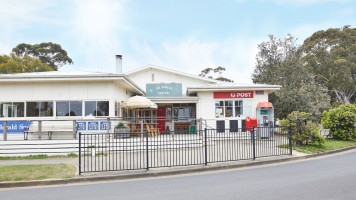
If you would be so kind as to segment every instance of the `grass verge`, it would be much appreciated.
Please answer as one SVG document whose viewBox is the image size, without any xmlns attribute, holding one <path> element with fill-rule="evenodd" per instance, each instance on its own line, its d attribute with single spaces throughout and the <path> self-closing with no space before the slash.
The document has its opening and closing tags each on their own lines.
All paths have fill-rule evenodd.
<svg viewBox="0 0 356 200">
<path fill-rule="evenodd" d="M 33 180 L 54 179 L 65 179 L 74 178 L 76 171 L 76 167 L 72 165 L 66 164 L 42 164 L 38 165 L 16 165 L 0 166 L 0 182 L 9 181 L 28 181 Z"/>
<path fill-rule="evenodd" d="M 78 157 L 78 155 L 74 153 L 71 153 L 67 155 L 54 155 L 50 156 L 45 154 L 36 155 L 22 156 L 0 156 L 0 160 L 17 160 L 34 159 L 40 159 L 57 158 L 74 158 Z"/>
<path fill-rule="evenodd" d="M 308 145 L 295 146 L 294 144 L 293 149 L 294 150 L 304 153 L 309 154 L 324 152 L 347 147 L 351 146 L 356 145 L 356 141 L 346 141 L 331 139 L 326 139 L 325 143 L 320 145 L 317 142 L 308 144 Z M 283 145 L 279 146 L 282 148 L 288 148 L 288 144 L 287 146 Z"/>
</svg>

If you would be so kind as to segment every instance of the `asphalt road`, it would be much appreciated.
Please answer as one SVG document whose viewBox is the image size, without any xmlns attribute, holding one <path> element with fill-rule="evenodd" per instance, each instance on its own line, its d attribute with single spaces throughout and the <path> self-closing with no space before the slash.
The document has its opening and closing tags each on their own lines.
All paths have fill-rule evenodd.
<svg viewBox="0 0 356 200">
<path fill-rule="evenodd" d="M 291 163 L 273 166 L 232 171 L 217 172 L 194 175 L 175 176 L 171 177 L 100 183 L 77 185 L 28 188 L 15 188 L 0 191 L 0 200 L 27 200 L 34 199 L 38 200 L 42 199 L 47 200 L 53 199 L 66 200 L 75 200 L 138 199 L 150 200 L 199 199 L 240 199 L 257 200 L 279 199 L 288 200 L 292 199 L 305 200 L 311 199 L 315 200 L 320 199 L 326 200 L 331 199 L 348 199 L 346 200 L 356 199 L 356 151 L 350 153 L 319 159 Z"/>
</svg>

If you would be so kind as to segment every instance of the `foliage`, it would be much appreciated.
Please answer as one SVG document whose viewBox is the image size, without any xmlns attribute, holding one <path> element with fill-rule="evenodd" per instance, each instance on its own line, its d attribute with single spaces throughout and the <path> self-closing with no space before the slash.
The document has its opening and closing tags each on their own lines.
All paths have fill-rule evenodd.
<svg viewBox="0 0 356 200">
<path fill-rule="evenodd" d="M 31 56 L 25 56 L 21 58 L 20 56 L 13 53 L 12 52 L 9 56 L 7 55 L 0 55 L 0 74 L 24 73 L 33 72 L 37 72 L 50 71 L 54 70 L 50 66 L 46 64 L 41 62 L 39 59 L 30 57 Z"/>
<path fill-rule="evenodd" d="M 256 57 L 256 65 L 252 77 L 254 83 L 259 83 L 281 85 L 282 87 L 280 90 L 269 95 L 269 100 L 275 105 L 275 116 L 278 118 L 284 118 L 293 111 L 299 111 L 312 113 L 315 118 L 319 118 L 325 109 L 329 108 L 330 97 L 327 92 L 327 88 L 315 82 L 313 74 L 305 68 L 301 61 L 302 53 L 299 46 L 295 44 L 295 40 L 293 36 L 287 35 L 283 41 L 270 34 L 268 42 L 264 42 L 258 45 L 259 51 Z"/>
<path fill-rule="evenodd" d="M 129 127 L 126 127 L 123 123 L 119 122 L 121 123 L 117 124 L 116 128 L 122 128 L 127 129 Z"/>
<path fill-rule="evenodd" d="M 233 80 L 226 78 L 222 76 L 223 71 L 226 71 L 226 68 L 219 66 L 218 67 L 213 69 L 214 68 L 207 68 L 201 71 L 201 74 L 200 72 L 199 76 L 217 80 L 227 82 L 233 82 Z M 217 78 L 213 78 L 213 75 L 216 74 L 217 72 L 218 76 Z M 212 72 L 213 74 L 212 76 L 211 74 Z"/>
<path fill-rule="evenodd" d="M 18 160 L 35 159 L 41 159 L 58 158 L 74 158 L 78 157 L 78 155 L 74 153 L 70 153 L 67 155 L 50 155 L 50 156 L 46 154 L 33 155 L 25 156 L 0 156 L 0 160 Z"/>
<path fill-rule="evenodd" d="M 325 138 L 319 134 L 319 129 L 317 125 L 313 123 L 310 119 L 311 113 L 300 112 L 298 111 L 294 111 L 288 115 L 287 119 L 285 119 L 281 120 L 280 125 L 283 127 L 291 126 L 292 140 L 294 144 L 300 145 L 307 144 L 311 142 L 317 142 L 321 144 L 325 142 Z"/>
<path fill-rule="evenodd" d="M 343 104 L 346 103 L 355 102 L 356 82 L 356 29 L 349 26 L 345 26 L 341 29 L 337 28 L 331 28 L 325 31 L 324 30 L 318 31 L 304 41 L 303 46 L 304 55 L 302 59 L 308 69 L 309 70 L 316 75 L 316 81 L 321 84 L 327 87 L 332 98 L 332 102 L 338 101 Z"/>
<path fill-rule="evenodd" d="M 330 133 L 334 138 L 343 140 L 356 139 L 356 104 L 343 104 L 345 105 L 340 105 L 339 107 L 332 109 L 331 109 L 327 112 L 325 111 L 321 120 L 321 122 L 324 128 L 326 128 L 330 129 Z"/>
<path fill-rule="evenodd" d="M 45 42 L 43 43 L 31 45 L 31 44 L 22 43 L 13 48 L 12 51 L 13 52 L 22 57 L 26 56 L 26 55 L 40 59 L 42 62 L 47 64 L 51 66 L 53 70 L 57 71 L 59 66 L 60 67 L 66 64 L 73 64 L 73 63 L 72 59 L 68 56 L 66 51 L 58 44 L 49 42 Z"/>
<path fill-rule="evenodd" d="M 295 150 L 299 152 L 310 154 L 313 153 L 317 153 L 329 151 L 333 150 L 347 147 L 351 146 L 356 145 L 356 142 L 354 141 L 346 141 L 331 139 L 326 139 L 324 143 L 320 145 L 318 142 L 310 143 L 307 145 L 297 146 L 293 146 L 293 150 Z M 289 148 L 289 145 L 281 145 L 278 147 L 283 148 Z"/>
</svg>

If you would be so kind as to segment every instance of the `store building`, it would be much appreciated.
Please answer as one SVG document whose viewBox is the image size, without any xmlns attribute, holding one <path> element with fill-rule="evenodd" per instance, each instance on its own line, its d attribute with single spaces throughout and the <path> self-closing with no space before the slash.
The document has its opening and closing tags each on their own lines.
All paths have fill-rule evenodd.
<svg viewBox="0 0 356 200">
<path fill-rule="evenodd" d="M 158 110 L 146 112 L 144 116 L 161 119 L 157 120 L 159 131 L 168 131 L 186 129 L 191 125 L 201 126 L 195 119 L 204 118 L 204 124 L 211 128 L 220 128 L 241 127 L 241 121 L 248 116 L 256 116 L 256 109 L 259 102 L 268 102 L 268 94 L 281 89 L 278 85 L 247 84 L 227 83 L 160 67 L 150 65 L 125 73 L 110 73 L 67 71 L 44 72 L 16 74 L 0 74 L 0 121 L 13 120 L 73 120 L 91 119 L 101 117 L 123 117 L 134 114 L 120 106 L 122 102 L 135 95 L 145 96 L 158 105 Z"/>
</svg>

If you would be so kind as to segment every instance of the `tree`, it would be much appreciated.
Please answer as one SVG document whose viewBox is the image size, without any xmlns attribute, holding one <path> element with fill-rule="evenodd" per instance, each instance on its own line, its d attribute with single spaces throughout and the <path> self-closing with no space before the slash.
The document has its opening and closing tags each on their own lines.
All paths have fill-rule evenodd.
<svg viewBox="0 0 356 200">
<path fill-rule="evenodd" d="M 218 67 L 213 69 L 214 68 L 207 68 L 201 71 L 201 74 L 200 72 L 199 76 L 217 80 L 227 82 L 233 82 L 233 80 L 226 78 L 222 76 L 223 71 L 226 71 L 226 68 L 219 66 Z M 215 75 L 217 72 L 218 76 L 217 78 L 213 78 L 214 73 Z M 213 72 L 213 75 L 212 74 L 211 76 L 211 72 Z"/>
<path fill-rule="evenodd" d="M 22 57 L 26 56 L 25 55 L 33 57 L 40 59 L 43 63 L 45 63 L 49 65 L 57 72 L 58 68 L 66 64 L 73 64 L 73 63 L 72 59 L 68 56 L 66 51 L 58 44 L 49 42 L 44 42 L 46 43 L 35 44 L 33 45 L 22 43 L 18 45 L 14 48 L 13 47 L 12 52 Z"/>
<path fill-rule="evenodd" d="M 41 60 L 27 56 L 20 57 L 20 56 L 13 53 L 12 52 L 9 56 L 7 55 L 0 55 L 0 74 L 1 74 L 24 73 L 29 72 L 53 71 L 52 67 L 47 64 L 41 62 Z"/>
<path fill-rule="evenodd" d="M 331 28 L 325 31 L 321 30 L 316 32 L 311 36 L 305 40 L 303 45 L 305 56 L 303 57 L 303 61 L 308 69 L 316 75 L 316 81 L 321 84 L 327 87 L 332 98 L 332 102 L 339 102 L 343 104 L 346 103 L 355 102 L 356 86 L 356 28 L 351 29 L 350 26 L 345 26 L 341 29 L 335 28 Z"/>
<path fill-rule="evenodd" d="M 319 118 L 324 110 L 329 107 L 330 98 L 325 87 L 315 82 L 313 74 L 306 69 L 301 61 L 302 53 L 300 46 L 296 45 L 294 37 L 288 34 L 283 41 L 270 34 L 268 42 L 263 42 L 258 45 L 259 51 L 256 57 L 256 65 L 252 77 L 254 83 L 282 85 L 282 89 L 269 95 L 270 101 L 274 104 L 276 109 L 275 112 L 276 117 L 281 118 L 287 117 L 287 114 L 296 111 L 312 113 L 314 117 Z"/>
</svg>

